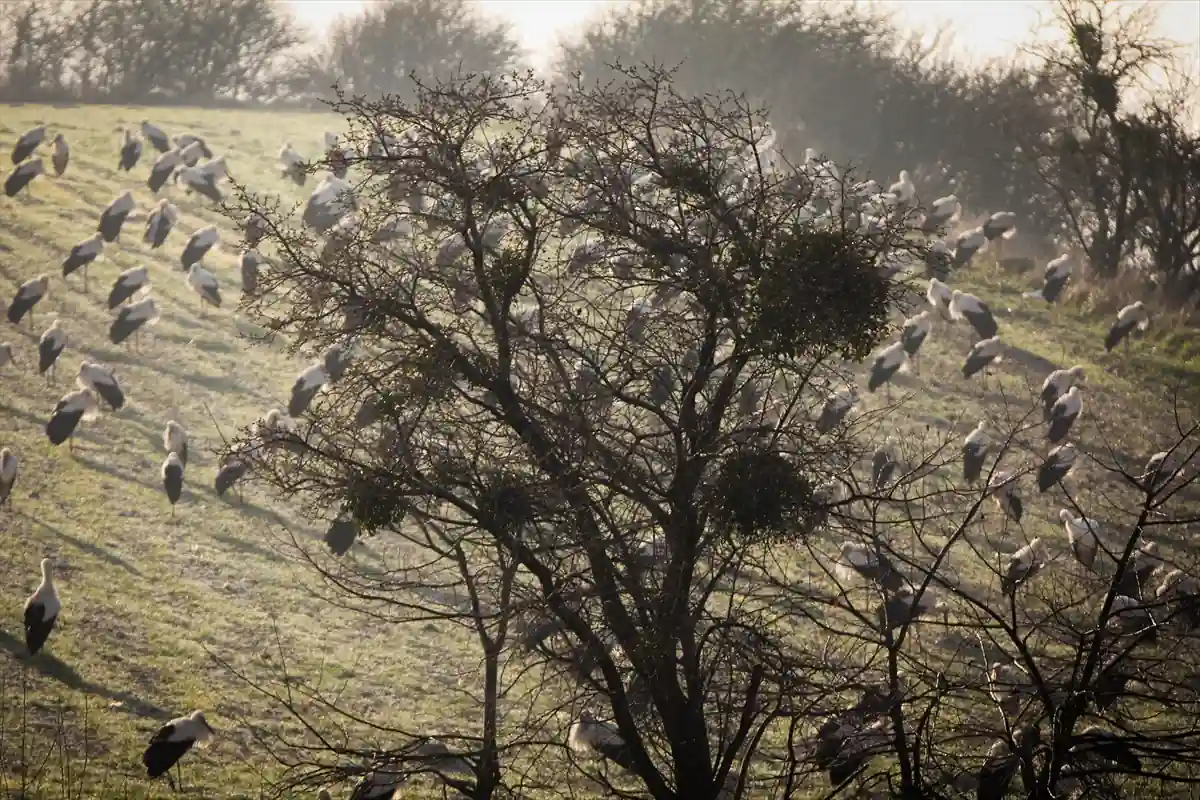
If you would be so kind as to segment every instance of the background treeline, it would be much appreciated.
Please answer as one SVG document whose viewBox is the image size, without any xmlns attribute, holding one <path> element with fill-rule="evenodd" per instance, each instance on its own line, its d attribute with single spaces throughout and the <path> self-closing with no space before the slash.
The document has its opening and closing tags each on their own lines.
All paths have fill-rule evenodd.
<svg viewBox="0 0 1200 800">
<path fill-rule="evenodd" d="M 1055 21 L 1068 35 L 1015 61 L 973 67 L 944 58 L 939 47 L 906 34 L 882 12 L 858 5 L 781 0 L 645 0 L 619 6 L 559 50 L 552 65 L 556 80 L 604 78 L 614 62 L 679 65 L 679 84 L 694 91 L 739 91 L 769 107 L 786 149 L 799 156 L 807 146 L 883 178 L 908 169 L 926 197 L 954 192 L 973 211 L 1019 210 L 1024 242 L 1077 248 L 1099 277 L 1134 276 L 1140 294 L 1156 287 L 1166 302 L 1187 307 L 1200 293 L 1200 278 L 1193 267 L 1200 252 L 1200 151 L 1190 99 L 1196 95 L 1178 67 L 1182 54 L 1152 36 L 1152 7 L 1092 0 L 1061 0 Z M 64 5 L 32 1 L 0 4 L 0 99 L 12 101 L 72 101 L 155 104 L 317 103 L 337 84 L 351 93 L 374 95 L 409 91 L 409 74 L 431 77 L 451 70 L 496 71 L 520 66 L 521 53 L 514 31 L 481 15 L 466 0 L 398 0 L 376 3 L 333 26 L 323 41 L 312 41 L 273 0 L 82 0 Z"/>
</svg>

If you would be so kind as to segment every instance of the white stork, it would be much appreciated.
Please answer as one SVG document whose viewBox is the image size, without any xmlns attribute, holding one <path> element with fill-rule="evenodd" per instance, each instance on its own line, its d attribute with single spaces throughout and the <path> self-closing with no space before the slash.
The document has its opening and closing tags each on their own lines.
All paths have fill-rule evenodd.
<svg viewBox="0 0 1200 800">
<path fill-rule="evenodd" d="M 1017 218 L 1015 212 L 1001 211 L 990 215 L 980 229 L 989 242 L 1002 237 L 1008 239 L 1015 235 Z"/>
<path fill-rule="evenodd" d="M 176 169 L 181 166 L 183 162 L 179 149 L 171 149 L 163 152 L 155 161 L 147 181 L 148 186 L 152 192 L 156 193 L 164 187 Z"/>
<path fill-rule="evenodd" d="M 37 303 L 47 294 L 50 276 L 43 274 L 21 285 L 17 291 L 7 310 L 7 320 L 16 326 L 28 313 L 30 326 L 32 330 L 34 318 L 32 312 Z"/>
<path fill-rule="evenodd" d="M 1088 569 L 1092 569 L 1099 549 L 1098 529 L 1095 523 L 1085 517 L 1075 517 L 1069 509 L 1060 509 L 1059 517 L 1063 524 L 1073 556 L 1083 566 Z"/>
<path fill-rule="evenodd" d="M 289 178 L 298 186 L 303 186 L 307 178 L 306 166 L 303 160 L 296 150 L 295 151 L 289 141 L 281 147 L 278 156 L 281 177 Z"/>
<path fill-rule="evenodd" d="M 203 196 L 215 203 L 219 203 L 223 200 L 224 196 L 218 185 L 218 177 L 211 172 L 205 171 L 202 167 L 186 166 L 176 172 L 177 181 L 183 185 L 187 193 L 194 192 Z"/>
<path fill-rule="evenodd" d="M 313 364 L 300 373 L 293 385 L 288 406 L 288 416 L 296 417 L 302 414 L 308 409 L 316 395 L 330 378 L 323 364 Z"/>
<path fill-rule="evenodd" d="M 219 308 L 222 302 L 218 283 L 216 278 L 213 274 L 198 263 L 193 263 L 188 271 L 187 278 L 188 285 L 201 297 L 202 304 L 207 303 Z"/>
<path fill-rule="evenodd" d="M 856 390 L 852 387 L 840 392 L 830 394 L 827 399 L 818 418 L 816 425 L 817 432 L 821 434 L 827 433 L 838 427 L 859 400 Z"/>
<path fill-rule="evenodd" d="M 932 330 L 934 322 L 932 309 L 925 309 L 914 316 L 905 320 L 901 334 L 901 342 L 907 355 L 913 360 L 917 374 L 919 374 L 919 351 Z"/>
<path fill-rule="evenodd" d="M 56 318 L 50 327 L 44 331 L 39 341 L 38 350 L 39 354 L 38 369 L 38 374 L 46 376 L 48 385 L 51 376 L 48 371 L 56 372 L 56 362 L 68 343 L 68 336 L 60 321 Z"/>
<path fill-rule="evenodd" d="M 180 257 L 182 269 L 187 270 L 195 264 L 199 263 L 220 240 L 220 233 L 215 225 L 209 225 L 194 232 L 188 241 Z"/>
<path fill-rule="evenodd" d="M 241 253 L 239 262 L 242 291 L 244 296 L 252 296 L 257 293 L 260 267 L 263 258 L 254 250 L 249 249 Z"/>
<path fill-rule="evenodd" d="M 199 162 L 202 157 L 207 158 L 212 158 L 211 152 L 206 152 L 206 147 L 199 139 L 188 134 L 189 141 L 183 142 L 184 136 L 175 137 L 175 145 L 180 149 L 180 157 L 184 166 L 189 167 L 195 167 Z"/>
<path fill-rule="evenodd" d="M 31 656 L 36 655 L 44 646 L 54 627 L 61 610 L 61 603 L 54 586 L 53 575 L 54 561 L 50 558 L 43 558 L 40 563 L 41 581 L 36 589 L 27 599 L 24 605 L 23 618 L 26 648 Z"/>
<path fill-rule="evenodd" d="M 45 125 L 40 125 L 26 131 L 20 136 L 13 149 L 11 160 L 14 165 L 20 164 L 38 148 L 44 140 L 46 133 Z"/>
<path fill-rule="evenodd" d="M 934 277 L 930 279 L 926 295 L 927 302 L 932 309 L 938 313 L 941 318 L 950 321 L 955 319 L 952 309 L 953 292 L 949 286 L 938 279 Z"/>
<path fill-rule="evenodd" d="M 1054 405 L 1060 397 L 1074 385 L 1083 383 L 1085 379 L 1084 367 L 1077 365 L 1067 369 L 1059 369 L 1052 372 L 1043 383 L 1040 397 L 1043 403 L 1045 421 L 1049 420 Z"/>
<path fill-rule="evenodd" d="M 261 242 L 268 232 L 269 228 L 269 223 L 265 216 L 260 212 L 256 211 L 252 211 L 246 218 L 242 226 L 247 248 L 253 249 Z"/>
<path fill-rule="evenodd" d="M 968 264 L 976 254 L 980 250 L 987 244 L 987 238 L 982 228 L 974 228 L 961 233 L 956 237 L 953 250 L 954 254 L 952 264 L 956 268 L 960 268 Z"/>
<path fill-rule="evenodd" d="M 1074 466 L 1077 459 L 1077 451 L 1073 444 L 1068 443 L 1056 447 L 1049 452 L 1046 458 L 1039 467 L 1037 473 L 1037 483 L 1039 492 L 1044 493 L 1064 479 Z"/>
<path fill-rule="evenodd" d="M 1019 525 L 1023 516 L 1024 504 L 1019 491 L 1019 479 L 1009 471 L 999 471 L 994 473 L 987 489 L 987 494 L 992 497 L 1001 511 Z"/>
<path fill-rule="evenodd" d="M 897 205 L 905 207 L 909 206 L 915 199 L 916 191 L 915 186 L 911 180 L 907 170 L 901 170 L 899 174 L 899 179 L 888 187 L 887 192 L 896 198 Z"/>
<path fill-rule="evenodd" d="M 1125 348 L 1127 353 L 1129 348 L 1128 337 L 1135 329 L 1139 331 L 1145 330 L 1148 326 L 1150 321 L 1149 311 L 1143 301 L 1137 301 L 1134 303 L 1126 306 L 1121 309 L 1116 320 L 1109 330 L 1104 341 L 1105 350 L 1111 352 L 1121 341 L 1125 341 Z"/>
<path fill-rule="evenodd" d="M 105 401 L 115 411 L 120 410 L 125 402 L 125 396 L 114 373 L 110 368 L 98 363 L 89 362 L 85 360 L 80 365 L 77 380 L 79 388 L 88 390 Z"/>
<path fill-rule="evenodd" d="M 890 382 L 893 377 L 906 363 L 907 357 L 903 342 L 896 342 L 880 351 L 877 355 L 870 370 L 867 389 L 872 393 L 881 386 L 885 386 L 890 400 Z"/>
<path fill-rule="evenodd" d="M 975 296 L 958 290 L 954 290 L 951 297 L 950 310 L 951 316 L 956 320 L 966 319 L 975 330 L 980 340 L 994 338 L 998 332 L 998 326 L 987 304 Z"/>
<path fill-rule="evenodd" d="M 162 440 L 165 453 L 176 453 L 179 457 L 181 464 L 186 467 L 188 456 L 188 435 L 186 430 L 181 424 L 174 420 L 169 420 L 165 427 Z"/>
<path fill-rule="evenodd" d="M 171 506 L 171 516 L 175 516 L 175 507 L 181 496 L 183 483 L 184 465 L 178 453 L 174 452 L 169 452 L 163 462 L 160 471 L 163 486 Z"/>
<path fill-rule="evenodd" d="M 250 471 L 250 464 L 242 458 L 234 456 L 224 461 L 217 471 L 214 482 L 214 488 L 217 496 L 221 496 L 240 481 Z"/>
<path fill-rule="evenodd" d="M 972 346 L 962 367 L 963 378 L 970 378 L 1003 360 L 1004 345 L 1000 337 L 995 336 L 977 342 Z M 986 371 L 983 378 L 986 384 Z"/>
<path fill-rule="evenodd" d="M 128 269 L 120 273 L 112 287 L 107 302 L 108 309 L 113 310 L 132 297 L 143 288 L 149 286 L 149 277 L 147 267 L 141 266 Z"/>
<path fill-rule="evenodd" d="M 1026 298 L 1040 299 L 1050 304 L 1055 303 L 1061 295 L 1062 291 L 1073 272 L 1073 263 L 1069 254 L 1062 254 L 1048 263 L 1044 271 L 1043 284 L 1041 288 L 1024 294 Z"/>
<path fill-rule="evenodd" d="M 925 256 L 926 276 L 942 280 L 948 278 L 953 262 L 953 254 L 945 241 L 939 239 L 933 242 Z"/>
<path fill-rule="evenodd" d="M 140 159 L 142 152 L 142 142 L 140 138 L 136 138 L 130 130 L 126 128 L 123 132 L 123 137 L 119 155 L 118 169 L 124 171 L 129 171 L 133 169 Z"/>
<path fill-rule="evenodd" d="M 346 181 L 332 176 L 326 176 L 318 185 L 308 199 L 302 217 L 303 224 L 322 234 L 331 228 L 347 214 L 357 206 L 352 187 Z"/>
<path fill-rule="evenodd" d="M 1058 399 L 1052 407 L 1047 435 L 1047 439 L 1052 443 L 1056 444 L 1062 441 L 1068 434 L 1072 426 L 1082 410 L 1082 397 L 1078 386 L 1072 386 L 1067 393 Z"/>
<path fill-rule="evenodd" d="M 628 770 L 632 770 L 635 766 L 632 757 L 620 734 L 613 726 L 597 721 L 589 711 L 583 710 L 580 714 L 578 720 L 571 725 L 568 735 L 568 747 L 578 755 L 601 758 L 617 764 Z"/>
<path fill-rule="evenodd" d="M 963 463 L 963 478 L 968 483 L 973 483 L 979 479 L 990 446 L 987 432 L 989 423 L 985 420 L 979 422 L 977 426 L 965 437 L 962 449 Z"/>
<path fill-rule="evenodd" d="M 135 335 L 144 325 L 154 323 L 158 318 L 158 311 L 152 296 L 148 295 L 140 300 L 129 304 L 121 308 L 111 324 L 109 330 L 109 339 L 112 344 L 119 344 L 123 342 L 131 335 Z"/>
<path fill-rule="evenodd" d="M 215 733 L 201 710 L 196 710 L 187 716 L 174 719 L 162 726 L 153 736 L 142 757 L 143 764 L 146 768 L 148 777 L 152 779 L 168 774 L 169 770 L 194 746 L 208 741 Z"/>
<path fill-rule="evenodd" d="M 54 143 L 54 151 L 51 159 L 55 172 L 55 176 L 61 176 L 65 171 L 68 165 L 70 157 L 70 148 L 64 135 L 60 133 L 55 136 Z"/>
<path fill-rule="evenodd" d="M 14 197 L 37 177 L 44 173 L 44 165 L 41 158 L 34 158 L 19 165 L 12 170 L 7 177 L 4 184 L 6 197 Z"/>
<path fill-rule="evenodd" d="M 1046 564 L 1048 557 L 1045 546 L 1040 538 L 1035 538 L 1025 545 L 1009 556 L 1007 569 L 1000 584 L 1004 595 L 1012 595 L 1022 585 L 1033 579 Z"/>
<path fill-rule="evenodd" d="M 847 541 L 842 543 L 840 551 L 835 563 L 835 570 L 843 583 L 849 583 L 857 575 L 888 591 L 899 591 L 907 585 L 905 578 L 880 551 L 866 544 Z"/>
<path fill-rule="evenodd" d="M 172 149 L 171 143 L 167 134 L 159 127 L 146 120 L 141 121 L 141 131 L 144 138 L 157 150 L 161 153 L 166 153 Z"/>
<path fill-rule="evenodd" d="M 922 223 L 922 232 L 929 234 L 935 233 L 951 222 L 960 211 L 960 203 L 955 195 L 949 195 L 934 200 L 930 209 Z"/>
<path fill-rule="evenodd" d="M 88 266 L 102 255 L 104 244 L 103 236 L 99 231 L 75 245 L 62 263 L 62 274 L 65 279 L 81 268 L 83 269 L 84 285 L 84 291 L 88 292 Z"/>
<path fill-rule="evenodd" d="M 73 435 L 80 420 L 93 415 L 97 407 L 96 399 L 87 389 L 81 389 L 63 396 L 55 407 L 45 429 L 49 441 L 56 446 L 68 441 L 69 449 L 73 450 Z"/>
<path fill-rule="evenodd" d="M 11 508 L 11 494 L 17 478 L 19 465 L 16 456 L 7 448 L 2 448 L 0 452 L 0 507 L 7 505 Z"/>
<path fill-rule="evenodd" d="M 126 190 L 113 200 L 102 213 L 99 220 L 98 231 L 105 242 L 111 243 L 116 241 L 127 218 L 135 207 L 135 202 L 131 192 Z"/>
</svg>

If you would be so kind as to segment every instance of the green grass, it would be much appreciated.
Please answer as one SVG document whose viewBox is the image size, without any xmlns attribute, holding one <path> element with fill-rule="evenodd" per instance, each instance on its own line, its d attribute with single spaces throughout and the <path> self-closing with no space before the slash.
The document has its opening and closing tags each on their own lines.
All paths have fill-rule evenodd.
<svg viewBox="0 0 1200 800">
<path fill-rule="evenodd" d="M 243 721 L 269 726 L 283 719 L 278 708 L 248 691 L 206 652 L 243 667 L 286 652 L 295 673 L 345 683 L 343 704 L 400 727 L 434 730 L 463 711 L 478 659 L 447 626 L 381 625 L 321 600 L 320 585 L 281 532 L 283 523 L 316 550 L 319 526 L 251 485 L 244 505 L 216 497 L 211 487 L 220 437 L 209 410 L 227 435 L 284 401 L 302 362 L 276 346 L 251 344 L 237 334 L 252 327 L 238 313 L 237 233 L 224 226 L 225 243 L 205 261 L 221 282 L 226 307 L 202 312 L 177 263 L 189 233 L 223 218 L 204 201 L 169 189 L 182 217 L 164 248 L 151 252 L 140 243 L 145 211 L 155 202 L 143 183 L 154 153 L 149 152 L 131 175 L 117 172 L 118 128 L 150 118 L 174 134 L 190 130 L 205 137 L 240 183 L 299 201 L 307 192 L 277 179 L 274 154 L 285 139 L 309 156 L 320 150 L 322 131 L 341 127 L 331 115 L 186 109 L 5 107 L 0 143 L 6 148 L 25 129 L 40 122 L 69 137 L 73 157 L 66 176 L 38 178 L 30 202 L 0 199 L 0 293 L 5 303 L 19 284 L 44 271 L 52 275 L 51 295 L 38 306 L 34 331 L 8 329 L 0 338 L 14 343 L 23 367 L 0 370 L 0 446 L 11 447 L 22 461 L 12 511 L 0 511 L 0 583 L 7 588 L 0 612 L 0 647 L 15 657 L 0 657 L 0 725 L 12 727 L 21 697 L 36 719 L 51 720 L 64 702 L 78 720 L 86 699 L 90 740 L 97 742 L 86 795 L 115 791 L 166 795 L 166 786 L 147 787 L 138 756 L 146 738 L 164 718 L 204 707 L 221 734 L 209 749 L 188 757 L 187 785 L 200 796 L 254 795 L 271 771 Z M 983 414 L 1002 415 L 1014 395 L 1026 409 L 1049 369 L 1081 362 L 1090 373 L 1081 445 L 1098 445 L 1097 425 L 1137 464 L 1167 440 L 1171 423 L 1166 392 L 1179 377 L 1198 386 L 1200 348 L 1184 334 L 1156 332 L 1125 353 L 1104 354 L 1101 342 L 1109 320 L 1020 298 L 1024 283 L 980 265 L 954 280 L 992 303 L 1012 351 L 999 371 L 1004 392 L 983 393 L 957 371 L 973 338 L 966 327 L 938 328 L 922 354 L 921 375 L 898 379 L 894 397 L 906 397 L 905 427 L 894 434 L 899 440 L 925 426 L 964 435 Z M 130 400 L 125 409 L 81 424 L 74 455 L 48 444 L 41 428 L 83 357 L 114 366 Z M 118 271 L 147 264 L 162 316 L 138 355 L 108 344 L 104 298 Z M 90 271 L 91 295 L 83 295 L 78 275 L 65 285 L 58 265 L 73 244 L 91 234 L 103 207 L 124 188 L 132 189 L 142 214 Z M 37 581 L 37 561 L 47 554 L 56 556 L 64 613 L 45 653 L 23 666 L 20 605 Z M 185 493 L 174 519 L 160 485 L 161 430 L 172 416 L 188 428 L 192 441 Z M 58 315 L 72 338 L 51 386 L 29 371 L 40 333 Z M 1057 528 L 1057 500 L 1035 499 L 1030 514 L 1034 527 Z M 49 769 L 43 778 L 45 796 L 63 796 L 67 779 Z M 387 543 L 367 543 L 362 559 Z M 15 745 L 0 739 L 0 759 Z"/>
</svg>

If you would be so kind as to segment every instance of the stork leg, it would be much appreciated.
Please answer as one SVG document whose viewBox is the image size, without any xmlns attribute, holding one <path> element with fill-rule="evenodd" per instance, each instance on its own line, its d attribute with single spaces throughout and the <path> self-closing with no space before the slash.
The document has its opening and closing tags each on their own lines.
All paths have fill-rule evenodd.
<svg viewBox="0 0 1200 800">
<path fill-rule="evenodd" d="M 87 294 L 89 293 L 88 275 L 88 266 L 86 263 L 83 267 L 83 273 L 84 293 Z"/>
</svg>

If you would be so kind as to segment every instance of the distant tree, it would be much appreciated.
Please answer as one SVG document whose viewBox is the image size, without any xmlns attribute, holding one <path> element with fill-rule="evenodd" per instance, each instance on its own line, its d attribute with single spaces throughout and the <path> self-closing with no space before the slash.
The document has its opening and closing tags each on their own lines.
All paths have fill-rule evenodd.
<svg viewBox="0 0 1200 800">
<path fill-rule="evenodd" d="M 389 0 L 368 5 L 359 15 L 342 19 L 332 28 L 325 50 L 309 64 L 315 91 L 325 93 L 336 83 L 351 94 L 375 97 L 409 91 L 412 85 L 409 76 L 414 75 L 423 80 L 435 80 L 461 70 L 475 73 L 494 74 L 510 69 L 517 61 L 519 49 L 516 39 L 506 23 L 489 19 L 467 0 Z"/>
<path fill-rule="evenodd" d="M 68 15 L 35 2 L 16 2 L 0 5 L 0 52 L 6 53 L 4 60 L 4 94 L 10 98 L 62 96 L 65 78 L 62 54 L 71 48 L 66 24 L 69 19 Z"/>
<path fill-rule="evenodd" d="M 643 68 L 607 85 L 567 84 L 546 102 L 534 80 L 472 76 L 417 89 L 413 100 L 352 101 L 340 107 L 350 120 L 357 211 L 309 206 L 305 219 L 329 231 L 322 241 L 274 208 L 246 203 L 269 219 L 275 258 L 246 309 L 314 353 L 352 342 L 359 355 L 288 433 L 250 431 L 227 455 L 250 459 L 262 479 L 360 536 L 374 535 L 384 565 L 316 563 L 344 589 L 397 623 L 436 618 L 471 629 L 483 651 L 469 716 L 449 709 L 435 733 L 472 761 L 471 797 L 566 791 L 585 775 L 610 795 L 699 799 L 751 797 L 751 784 L 774 780 L 757 759 L 803 720 L 812 701 L 809 660 L 770 601 L 789 580 L 791 556 L 841 501 L 830 483 L 854 458 L 842 436 L 822 437 L 810 422 L 846 360 L 864 359 L 885 332 L 901 287 L 881 268 L 900 255 L 923 256 L 907 232 L 914 210 L 867 221 L 841 202 L 842 184 L 784 163 L 760 114 L 739 99 L 685 95 L 665 73 Z M 421 732 L 407 731 L 385 746 L 362 720 L 323 746 L 283 742 L 276 751 L 298 781 L 321 781 L 354 756 L 399 774 L 439 770 L 411 748 Z M 587 708 L 613 724 L 627 746 L 613 755 L 629 772 L 624 777 L 566 749 L 567 725 Z M 320 731 L 328 702 L 289 703 L 308 731 Z M 503 767 L 498 780 L 480 773 L 481 764 Z M 810 201 L 832 210 L 814 221 Z"/>
</svg>

